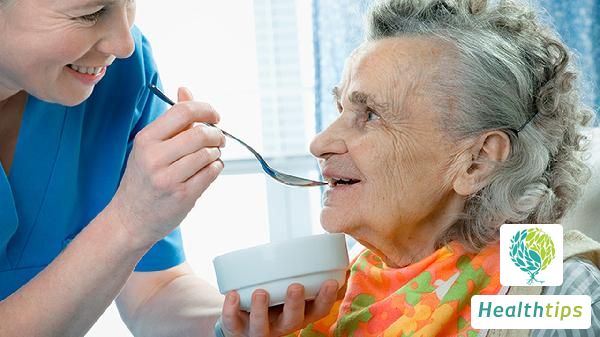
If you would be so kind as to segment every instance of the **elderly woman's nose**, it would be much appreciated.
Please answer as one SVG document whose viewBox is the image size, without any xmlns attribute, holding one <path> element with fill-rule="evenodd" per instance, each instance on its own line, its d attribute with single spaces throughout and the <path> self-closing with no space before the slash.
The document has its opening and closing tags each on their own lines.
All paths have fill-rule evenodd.
<svg viewBox="0 0 600 337">
<path fill-rule="evenodd" d="M 312 154 L 316 157 L 322 158 L 332 154 L 340 154 L 346 152 L 346 146 L 344 141 L 336 131 L 334 127 L 335 124 L 325 130 L 315 136 L 310 145 L 310 150 Z"/>
</svg>

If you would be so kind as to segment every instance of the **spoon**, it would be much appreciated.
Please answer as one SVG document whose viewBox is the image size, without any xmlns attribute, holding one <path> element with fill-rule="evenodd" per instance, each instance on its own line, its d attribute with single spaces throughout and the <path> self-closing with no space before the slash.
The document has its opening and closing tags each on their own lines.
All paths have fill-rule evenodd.
<svg viewBox="0 0 600 337">
<path fill-rule="evenodd" d="M 203 123 L 209 126 L 217 128 L 225 135 L 235 140 L 241 144 L 253 154 L 260 163 L 265 173 L 274 179 L 286 185 L 294 186 L 307 187 L 326 185 L 329 183 L 325 182 L 312 180 L 291 175 L 280 172 L 270 167 L 260 154 L 250 146 L 240 139 L 210 123 Z M 154 84 L 148 84 L 148 87 L 152 93 L 165 102 L 172 105 L 176 103 L 169 98 Z"/>
</svg>

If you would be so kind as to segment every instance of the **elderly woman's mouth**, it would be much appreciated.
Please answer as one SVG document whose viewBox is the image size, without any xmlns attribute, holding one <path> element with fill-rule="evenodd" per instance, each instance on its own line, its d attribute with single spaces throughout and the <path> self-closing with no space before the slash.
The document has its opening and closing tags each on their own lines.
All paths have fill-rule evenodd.
<svg viewBox="0 0 600 337">
<path fill-rule="evenodd" d="M 357 179 L 346 178 L 342 178 L 330 177 L 331 178 L 326 178 L 327 181 L 329 186 L 333 188 L 337 186 L 338 185 L 352 185 L 361 181 Z"/>
</svg>

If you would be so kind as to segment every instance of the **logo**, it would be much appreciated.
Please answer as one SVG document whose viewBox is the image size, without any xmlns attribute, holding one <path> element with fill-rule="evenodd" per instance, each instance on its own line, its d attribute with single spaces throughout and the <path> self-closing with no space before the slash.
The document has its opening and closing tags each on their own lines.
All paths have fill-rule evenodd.
<svg viewBox="0 0 600 337">
<path fill-rule="evenodd" d="M 504 296 L 492 295 L 474 295 L 471 300 L 471 322 L 473 327 L 477 329 L 588 329 L 591 325 L 591 297 L 587 295 L 508 295 Z"/>
<path fill-rule="evenodd" d="M 591 297 L 587 295 L 474 295 L 471 300 L 471 323 L 477 329 L 588 329 L 591 325 Z M 500 229 L 500 281 L 503 286 L 560 286 L 563 280 L 563 230 L 560 224 L 503 224 Z"/>
<path fill-rule="evenodd" d="M 562 240 L 562 226 L 558 224 L 503 224 L 500 230 L 500 277 L 502 286 L 557 286 L 562 284 L 563 277 L 562 258 L 563 253 Z"/>
<path fill-rule="evenodd" d="M 543 281 L 536 279 L 536 275 L 541 271 L 545 270 L 555 258 L 556 254 L 554 243 L 551 237 L 541 229 L 536 227 L 519 231 L 512 237 L 509 250 L 511 260 L 518 268 L 527 273 L 530 277 L 526 284 L 530 285 L 534 282 L 543 283 Z"/>
</svg>

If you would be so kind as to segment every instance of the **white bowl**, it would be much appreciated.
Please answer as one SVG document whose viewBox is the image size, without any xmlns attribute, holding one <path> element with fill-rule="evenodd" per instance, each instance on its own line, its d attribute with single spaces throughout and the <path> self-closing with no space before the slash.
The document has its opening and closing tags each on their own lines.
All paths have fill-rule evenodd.
<svg viewBox="0 0 600 337">
<path fill-rule="evenodd" d="M 219 289 L 223 295 L 235 289 L 240 295 L 240 306 L 242 310 L 249 310 L 250 306 L 252 293 L 257 289 L 264 289 L 270 294 L 270 306 L 277 305 L 284 302 L 288 286 L 295 282 L 304 285 L 306 300 L 314 299 L 322 283 L 329 279 L 336 279 L 340 287 L 345 283 L 347 269 L 349 262 L 344 234 L 322 234 L 295 238 L 290 240 L 257 246 L 228 253 L 217 257 L 213 260 Z"/>
</svg>

